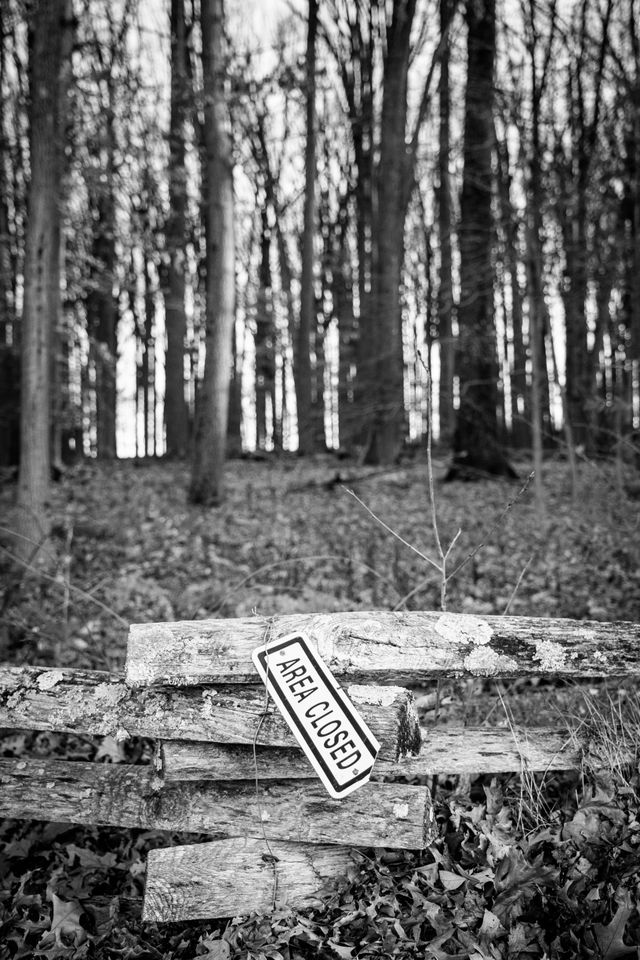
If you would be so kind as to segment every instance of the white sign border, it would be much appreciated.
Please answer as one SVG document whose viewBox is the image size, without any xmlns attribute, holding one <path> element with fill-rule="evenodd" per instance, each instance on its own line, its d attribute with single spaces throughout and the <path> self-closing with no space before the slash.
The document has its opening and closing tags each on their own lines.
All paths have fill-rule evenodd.
<svg viewBox="0 0 640 960">
<path fill-rule="evenodd" d="M 269 693 L 316 773 L 332 798 L 338 800 L 347 796 L 368 782 L 380 748 L 380 744 L 312 645 L 307 634 L 300 630 L 275 639 L 255 649 L 252 654 L 252 660 Z M 315 744 L 306 737 L 299 720 L 288 701 L 282 695 L 277 676 L 268 666 L 270 658 L 293 641 L 300 642 L 306 654 L 331 695 L 337 702 L 349 721 L 353 725 L 373 756 L 373 762 L 365 771 L 361 771 L 353 780 L 341 787 L 336 787 L 326 767 L 321 760 L 321 755 Z"/>
</svg>

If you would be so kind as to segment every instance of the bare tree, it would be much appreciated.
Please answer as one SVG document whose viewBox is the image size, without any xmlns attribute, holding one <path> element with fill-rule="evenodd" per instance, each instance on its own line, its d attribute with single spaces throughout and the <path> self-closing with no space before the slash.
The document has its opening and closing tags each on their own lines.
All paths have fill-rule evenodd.
<svg viewBox="0 0 640 960">
<path fill-rule="evenodd" d="M 600 36 L 595 43 L 592 34 L 591 3 L 587 0 L 575 10 L 577 20 L 575 31 L 577 47 L 571 59 L 568 74 L 568 138 L 563 127 L 557 142 L 557 168 L 561 178 L 560 225 L 562 231 L 565 262 L 563 295 L 565 310 L 566 344 L 566 394 L 568 415 L 575 443 L 590 445 L 588 404 L 590 394 L 587 326 L 585 319 L 588 298 L 590 246 L 590 182 L 597 156 L 598 135 L 603 113 L 602 87 L 605 80 L 605 69 L 610 40 L 609 32 L 614 0 L 607 0 L 600 22 Z"/>
<path fill-rule="evenodd" d="M 17 157 L 11 147 L 11 134 L 15 139 L 16 145 L 21 142 L 21 136 L 13 109 L 17 84 L 10 82 L 9 63 L 12 56 L 16 57 L 15 49 L 17 21 L 10 4 L 2 4 L 0 8 L 0 465 L 5 466 L 17 464 L 19 456 L 20 380 L 19 374 L 20 362 L 17 339 L 16 286 L 18 269 L 16 236 L 17 230 L 17 211 L 22 205 L 23 198 L 13 187 Z"/>
<path fill-rule="evenodd" d="M 185 126 L 188 107 L 189 89 L 187 78 L 187 57 L 184 0 L 171 0 L 171 99 L 169 145 L 169 213 L 165 227 L 168 258 L 164 287 L 167 341 L 166 358 L 166 384 L 165 399 L 166 449 L 169 456 L 183 457 L 186 453 L 188 437 L 184 381 L 184 357 L 186 330 L 185 297 L 187 176 L 185 162 Z"/>
<path fill-rule="evenodd" d="M 438 338 L 440 354 L 439 408 L 440 441 L 447 446 L 451 442 L 454 426 L 453 394 L 455 347 L 453 336 L 453 265 L 452 242 L 452 213 L 450 171 L 450 114 L 449 47 L 448 35 L 453 6 L 452 0 L 440 0 L 440 34 L 446 38 L 440 68 L 439 97 L 439 135 L 438 168 L 439 179 L 437 195 L 438 205 L 438 227 L 440 254 L 440 273 L 438 289 Z"/>
<path fill-rule="evenodd" d="M 393 0 L 392 4 L 377 3 L 355 5 L 333 0 L 334 13 L 339 19 L 341 42 L 333 41 L 330 26 L 324 31 L 339 66 L 351 122 L 357 173 L 356 204 L 358 213 L 359 329 L 357 397 L 365 430 L 365 459 L 369 462 L 392 463 L 399 452 L 404 434 L 404 410 L 401 290 L 404 259 L 404 227 L 409 202 L 413 192 L 420 133 L 427 116 L 434 73 L 446 47 L 446 32 L 441 38 L 424 78 L 413 125 L 408 124 L 408 72 L 416 49 L 411 43 L 416 14 L 416 0 Z M 382 100 L 379 127 L 376 132 L 373 85 L 377 43 L 381 49 L 383 62 Z M 352 64 L 345 64 L 345 58 L 352 54 Z M 452 2 L 451 16 L 457 4 Z"/>
<path fill-rule="evenodd" d="M 16 550 L 21 559 L 31 559 L 48 536 L 49 524 L 46 509 L 50 470 L 51 414 L 52 397 L 51 374 L 54 333 L 60 307 L 60 184 L 62 180 L 64 115 L 71 46 L 72 12 L 69 0 L 52 0 L 48 3 L 37 3 L 32 13 L 30 57 L 30 149 L 31 177 L 28 190 L 28 214 L 25 243 L 25 277 L 22 325 L 21 419 L 20 462 L 17 497 L 18 512 Z"/>
<path fill-rule="evenodd" d="M 258 269 L 258 288 L 256 300 L 255 335 L 255 359 L 256 445 L 257 449 L 265 449 L 267 437 L 267 401 L 270 409 L 274 426 L 278 415 L 275 404 L 275 334 L 272 295 L 271 254 L 271 231 L 267 209 L 264 205 L 260 213 L 260 231 L 259 235 L 260 253 L 260 261 Z"/>
<path fill-rule="evenodd" d="M 467 4 L 466 15 L 468 29 L 467 52 L 467 79 L 465 99 L 464 165 L 459 232 L 461 293 L 458 311 L 459 335 L 457 359 L 460 382 L 460 402 L 453 441 L 454 461 L 450 476 L 478 471 L 496 474 L 513 473 L 502 450 L 497 417 L 498 397 L 497 385 L 498 377 L 494 315 L 494 274 L 491 254 L 493 234 L 491 202 L 493 177 L 492 168 L 495 39 L 496 35 L 495 0 L 476 0 Z"/>
<path fill-rule="evenodd" d="M 90 221 L 93 238 L 91 254 L 91 269 L 86 298 L 87 319 L 91 344 L 91 358 L 95 373 L 96 451 L 100 460 L 116 458 L 116 412 L 117 401 L 116 374 L 119 314 L 119 300 L 116 287 L 118 271 L 117 187 L 120 148 L 118 123 L 122 112 L 121 86 L 128 67 L 126 38 L 131 21 L 133 0 L 126 0 L 117 12 L 110 3 L 104 5 L 107 34 L 106 41 L 91 17 L 94 11 L 87 5 L 85 17 L 92 30 L 91 44 L 95 55 L 93 72 L 98 110 L 93 117 L 88 139 L 88 149 L 91 159 L 85 170 L 89 195 Z"/>
<path fill-rule="evenodd" d="M 206 321 L 204 377 L 197 400 L 194 454 L 189 495 L 192 502 L 215 506 L 222 501 L 232 355 L 232 339 L 235 316 L 235 262 L 232 146 L 228 127 L 229 121 L 224 86 L 224 13 L 223 0 L 201 0 L 201 15 L 203 66 L 205 162 L 203 173 L 206 245 Z"/>
<path fill-rule="evenodd" d="M 300 291 L 300 314 L 295 346 L 295 383 L 298 423 L 299 451 L 304 454 L 313 450 L 315 443 L 312 414 L 311 358 L 310 353 L 315 301 L 314 294 L 314 245 L 316 210 L 316 83 L 315 76 L 317 20 L 318 10 L 317 0 L 309 0 L 305 79 L 306 83 L 306 124 L 304 217 L 302 239 L 302 265 Z"/>
</svg>

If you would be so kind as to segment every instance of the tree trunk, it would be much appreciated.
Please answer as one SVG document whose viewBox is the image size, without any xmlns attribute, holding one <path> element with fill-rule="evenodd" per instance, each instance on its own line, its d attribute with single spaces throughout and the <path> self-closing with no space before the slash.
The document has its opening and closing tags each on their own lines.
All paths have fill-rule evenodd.
<svg viewBox="0 0 640 960">
<path fill-rule="evenodd" d="M 348 106 L 354 150 L 356 173 L 355 193 L 358 309 L 357 307 L 356 374 L 354 386 L 354 418 L 352 433 L 354 441 L 363 443 L 368 435 L 368 425 L 374 412 L 371 401 L 372 385 L 375 380 L 375 357 L 372 333 L 374 325 L 371 306 L 374 260 L 373 230 L 374 192 L 374 56 L 375 36 L 374 17 L 376 3 L 358 5 L 356 15 L 349 22 L 349 50 L 341 65 L 342 82 Z"/>
<path fill-rule="evenodd" d="M 7 173 L 8 162 L 5 134 L 6 119 L 4 114 L 5 100 L 3 95 L 5 70 L 5 44 L 0 40 L 0 466 L 17 465 L 19 461 L 20 409 L 20 360 L 16 338 L 16 316 L 13 292 L 14 268 L 11 245 L 9 200 L 10 192 Z M 0 9 L 0 37 L 4 37 L 5 26 L 2 9 Z"/>
<path fill-rule="evenodd" d="M 316 86 L 315 75 L 317 19 L 318 0 L 309 0 L 306 60 L 306 135 L 305 160 L 305 195 L 302 246 L 302 268 L 300 298 L 300 315 L 295 345 L 296 359 L 294 367 L 298 425 L 299 453 L 306 454 L 315 449 L 315 441 L 312 416 L 312 402 L 311 337 L 314 326 L 315 307 L 314 286 L 314 244 L 316 209 Z"/>
<path fill-rule="evenodd" d="M 530 417 L 530 401 L 526 378 L 526 354 L 523 336 L 523 298 L 518 277 L 519 254 L 518 249 L 518 218 L 511 199 L 511 178 L 509 153 L 507 143 L 495 137 L 497 160 L 498 194 L 504 246 L 503 254 L 505 270 L 508 276 L 508 285 L 511 303 L 511 340 L 513 347 L 512 362 L 510 366 L 512 442 L 515 447 L 528 447 L 531 438 Z"/>
<path fill-rule="evenodd" d="M 232 336 L 232 373 L 230 390 L 227 437 L 227 457 L 239 457 L 242 452 L 242 358 L 238 351 L 237 333 L 234 325 Z"/>
<path fill-rule="evenodd" d="M 272 428 L 275 421 L 275 406 L 273 402 L 275 387 L 275 336 L 272 297 L 271 254 L 271 234 L 268 219 L 267 208 L 262 208 L 261 217 L 259 281 L 256 308 L 255 353 L 256 448 L 263 451 L 267 446 L 267 403 L 271 406 Z"/>
<path fill-rule="evenodd" d="M 449 476 L 469 479 L 479 474 L 514 475 L 501 448 L 497 412 L 498 400 L 497 381 L 498 377 L 494 317 L 494 278 L 492 260 L 492 171 L 495 32 L 495 0 L 479 0 L 467 5 L 468 43 L 468 67 L 465 103 L 464 166 L 459 233 L 461 293 L 458 314 L 459 323 L 458 368 L 460 380 L 460 402 L 453 441 L 454 462 Z"/>
<path fill-rule="evenodd" d="M 24 169 L 21 159 L 21 136 L 17 129 L 15 107 L 11 111 L 6 84 L 10 69 L 10 44 L 16 47 L 16 32 L 20 26 L 19 19 L 11 14 L 10 10 L 0 5 L 0 69 L 0 466 L 18 466 L 20 456 L 20 333 L 17 311 L 17 284 L 23 273 L 20 261 L 24 247 L 19 239 L 22 228 L 24 197 L 18 170 Z M 10 132 L 13 128 L 16 142 L 13 150 Z"/>
<path fill-rule="evenodd" d="M 631 245 L 630 260 L 631 272 L 629 294 L 631 308 L 628 335 L 629 339 L 626 351 L 631 396 L 627 405 L 626 424 L 634 430 L 634 418 L 633 411 L 640 409 L 640 47 L 637 22 L 633 26 L 634 18 L 632 11 L 631 16 L 636 65 L 636 82 L 633 89 L 633 133 L 631 140 L 632 156 L 628 162 L 634 173 L 631 183 Z M 635 432 L 636 442 L 639 435 Z M 636 457 L 636 461 L 640 463 L 640 458 Z"/>
<path fill-rule="evenodd" d="M 529 210 L 529 221 L 526 228 L 528 285 L 529 291 L 529 339 L 531 363 L 531 400 L 530 404 L 532 449 L 535 474 L 534 485 L 536 508 L 539 521 L 543 521 L 545 514 L 545 501 L 543 487 L 543 410 L 542 404 L 543 364 L 546 378 L 545 331 L 545 308 L 541 275 L 539 271 L 541 267 L 538 251 L 539 236 L 537 232 L 537 220 Z M 548 397 L 548 377 L 547 380 L 547 399 Z M 547 416 L 549 410 L 547 402 Z"/>
<path fill-rule="evenodd" d="M 88 324 L 91 337 L 92 356 L 95 369 L 95 386 L 97 455 L 99 459 L 110 460 L 116 458 L 116 373 L 118 308 L 113 289 L 116 261 L 115 238 L 115 198 L 113 194 L 113 169 L 106 173 L 108 180 L 104 193 L 97 198 L 92 251 L 93 263 L 91 284 L 86 303 Z"/>
<path fill-rule="evenodd" d="M 370 88 L 363 97 L 362 114 L 351 120 L 357 171 L 357 180 L 355 193 L 356 205 L 356 237 L 358 272 L 358 314 L 356 349 L 356 376 L 354 391 L 355 422 L 352 433 L 355 441 L 364 442 L 368 433 L 367 426 L 374 412 L 371 398 L 375 374 L 375 358 L 373 337 L 374 321 L 371 308 L 374 252 L 372 242 L 373 231 L 374 187 L 373 158 L 373 111 L 372 94 Z M 371 64 L 367 64 L 366 76 L 370 79 Z"/>
<path fill-rule="evenodd" d="M 145 440 L 145 457 L 152 457 L 156 455 L 155 420 L 155 339 L 154 335 L 155 319 L 155 308 L 152 278 L 150 274 L 151 263 L 145 256 L 144 271 L 144 348 L 142 369 L 144 398 Z"/>
<path fill-rule="evenodd" d="M 116 150 L 115 111 L 114 101 L 116 94 L 113 80 L 110 76 L 106 82 L 106 95 L 104 127 L 101 131 L 101 149 L 94 159 L 100 166 L 100 177 L 95 180 L 95 194 L 90 201 L 93 207 L 93 230 L 91 287 L 87 296 L 87 317 L 91 340 L 92 356 L 95 372 L 96 435 L 98 458 L 108 460 L 116 458 L 116 415 L 117 397 L 116 382 L 118 303 L 114 290 L 117 259 L 116 244 L 115 154 Z"/>
<path fill-rule="evenodd" d="M 186 333 L 185 296 L 185 265 L 187 178 L 185 163 L 185 128 L 189 91 L 187 81 L 184 0 L 171 0 L 171 102 L 169 144 L 169 214 L 166 226 L 166 238 L 168 258 L 164 291 L 167 341 L 166 358 L 166 380 L 164 416 L 166 428 L 166 455 L 181 458 L 187 454 L 188 426 L 184 384 L 184 356 Z"/>
<path fill-rule="evenodd" d="M 575 442 L 590 450 L 592 439 L 589 428 L 589 372 L 587 312 L 592 252 L 591 199 L 593 162 L 596 152 L 600 120 L 604 107 L 602 88 L 607 52 L 610 43 L 609 26 L 615 0 L 608 0 L 601 14 L 601 32 L 595 57 L 590 57 L 593 46 L 587 4 L 580 7 L 579 46 L 578 58 L 569 67 L 569 98 L 568 127 L 570 135 L 571 154 L 565 173 L 565 209 L 561 224 L 565 251 L 565 278 L 564 291 L 566 342 L 566 400 L 571 432 Z M 592 89 L 585 93 L 586 64 L 593 64 Z"/>
<path fill-rule="evenodd" d="M 570 420 L 574 441 L 578 444 L 585 444 L 587 440 L 587 424 L 588 420 L 586 406 L 587 391 L 586 378 L 587 354 L 587 326 L 585 320 L 585 313 L 587 290 L 587 275 L 586 262 L 587 250 L 586 199 L 584 195 L 586 184 L 579 181 L 575 186 L 577 190 L 576 209 L 572 215 L 568 210 L 564 223 L 565 269 L 565 283 L 563 297 L 565 312 L 566 350 L 566 384 L 567 412 Z"/>
<path fill-rule="evenodd" d="M 331 212 L 327 186 L 325 182 L 321 195 L 318 214 L 318 225 L 320 234 L 323 239 L 319 278 L 319 288 L 318 295 L 314 295 L 314 323 L 311 337 L 313 366 L 312 370 L 311 425 L 313 436 L 313 450 L 324 452 L 327 448 L 327 433 L 325 419 L 326 412 L 331 413 L 333 399 L 331 389 L 327 398 L 328 412 L 325 406 L 325 379 L 326 365 L 325 342 L 326 332 L 333 317 L 333 309 L 328 309 L 327 294 L 331 288 L 332 264 L 332 236 L 335 228 Z M 330 161 L 325 141 L 325 169 L 329 169 Z M 329 439 L 332 443 L 332 426 Z"/>
<path fill-rule="evenodd" d="M 387 47 L 384 62 L 384 85 L 380 134 L 380 158 L 376 174 L 377 211 L 375 217 L 373 242 L 375 246 L 372 305 L 374 313 L 372 335 L 375 363 L 375 384 L 371 385 L 375 411 L 371 425 L 365 460 L 369 463 L 391 464 L 395 461 L 402 447 L 404 411 L 401 291 L 404 256 L 404 225 L 406 210 L 406 178 L 408 174 L 406 159 L 407 84 L 410 50 L 410 39 L 416 4 L 415 0 L 395 0 L 390 24 L 387 30 Z"/>
<path fill-rule="evenodd" d="M 62 174 L 64 117 L 61 90 L 68 52 L 66 38 L 71 22 L 68 0 L 52 0 L 36 5 L 33 11 L 30 57 L 30 146 L 31 178 L 28 190 L 28 215 L 25 240 L 24 295 L 22 326 L 21 413 L 20 462 L 17 497 L 18 506 L 16 552 L 26 562 L 35 555 L 48 536 L 49 523 L 46 511 L 50 466 L 50 443 L 51 375 L 54 331 L 60 303 L 60 186 Z"/>
<path fill-rule="evenodd" d="M 339 213 L 333 240 L 332 281 L 331 289 L 334 311 L 338 327 L 338 349 L 339 353 L 338 368 L 338 425 L 339 447 L 344 450 L 350 450 L 355 437 L 354 383 L 353 370 L 355 370 L 357 334 L 353 302 L 353 286 L 347 234 L 349 213 L 348 197 L 341 197 Z"/>
<path fill-rule="evenodd" d="M 223 0 L 202 0 L 201 19 L 203 42 L 203 77 L 205 104 L 204 130 L 206 161 L 203 173 L 203 189 L 206 208 L 205 225 L 207 248 L 205 371 L 197 402 L 193 465 L 189 496 L 192 502 L 207 505 L 218 505 L 223 497 L 223 482 L 229 400 L 235 301 L 235 268 L 232 148 L 228 128 L 228 116 L 224 92 L 224 23 Z"/>
<path fill-rule="evenodd" d="M 439 181 L 437 194 L 438 208 L 438 225 L 440 256 L 440 271 L 437 306 L 438 312 L 438 339 L 440 359 L 439 400 L 439 438 L 442 445 L 450 446 L 453 436 L 455 417 L 453 402 L 453 390 L 455 366 L 455 349 L 452 324 L 453 316 L 452 219 L 451 191 L 449 167 L 450 151 L 450 125 L 449 44 L 447 40 L 440 67 L 439 110 L 439 140 L 438 163 Z M 447 35 L 452 11 L 452 0 L 440 0 L 440 35 Z"/>
<path fill-rule="evenodd" d="M 533 459 L 535 472 L 534 489 L 538 518 L 542 521 L 545 514 L 545 502 L 543 486 L 543 437 L 551 435 L 550 397 L 546 357 L 546 332 L 552 333 L 548 320 L 544 289 L 543 255 L 542 248 L 543 225 L 542 214 L 543 199 L 542 176 L 540 161 L 542 146 L 540 138 L 539 96 L 534 88 L 532 116 L 532 144 L 529 168 L 528 203 L 526 230 L 528 295 L 529 309 L 529 344 L 531 363 L 531 428 Z M 535 74 L 532 81 L 535 87 Z"/>
</svg>

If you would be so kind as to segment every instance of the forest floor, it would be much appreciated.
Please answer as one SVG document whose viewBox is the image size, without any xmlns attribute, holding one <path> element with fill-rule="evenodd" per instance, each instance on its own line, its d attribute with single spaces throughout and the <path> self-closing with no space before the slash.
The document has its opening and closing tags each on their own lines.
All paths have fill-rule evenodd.
<svg viewBox="0 0 640 960">
<path fill-rule="evenodd" d="M 596 779 L 580 774 L 435 779 L 434 788 L 441 837 L 425 851 L 390 855 L 378 850 L 318 908 L 292 915 L 146 926 L 139 919 L 146 851 L 177 839 L 168 833 L 9 821 L 0 826 L 0 957 L 237 958 L 370 957 L 551 958 L 640 956 L 640 792 L 637 766 Z M 0 551 L 0 575 L 5 586 L 0 624 L 0 655 L 5 661 L 118 671 L 123 669 L 128 622 L 367 609 L 440 609 L 441 579 L 419 553 L 437 560 L 425 462 L 418 457 L 386 473 L 325 457 L 304 461 L 294 457 L 228 463 L 228 496 L 222 508 L 204 510 L 186 504 L 187 467 L 177 463 L 82 464 L 69 471 L 52 492 L 56 569 L 52 579 L 18 578 L 4 549 Z M 640 621 L 640 500 L 622 488 L 609 464 L 581 462 L 577 489 L 572 492 L 567 464 L 557 459 L 545 465 L 545 515 L 536 510 L 526 462 L 516 463 L 523 482 L 442 483 L 447 464 L 435 459 L 438 529 L 445 549 L 460 530 L 448 562 L 447 609 L 463 612 Z M 593 684 L 545 685 L 521 681 L 497 685 L 471 679 L 441 685 L 438 698 L 422 697 L 429 722 L 546 723 L 584 717 L 589 710 L 625 707 L 629 723 L 640 718 L 638 692 L 624 682 L 605 690 Z M 101 756 L 107 761 L 132 760 L 122 748 L 71 738 L 0 731 L 0 756 Z M 10 527 L 14 488 L 0 486 L 0 513 Z M 369 511 L 395 531 L 385 530 Z"/>
</svg>

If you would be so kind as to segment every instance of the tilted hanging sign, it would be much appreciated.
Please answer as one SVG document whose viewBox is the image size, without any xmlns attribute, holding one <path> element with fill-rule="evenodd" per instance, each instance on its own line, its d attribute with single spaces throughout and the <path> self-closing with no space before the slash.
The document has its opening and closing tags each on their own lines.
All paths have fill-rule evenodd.
<svg viewBox="0 0 640 960">
<path fill-rule="evenodd" d="M 300 632 L 259 647 L 251 654 L 254 664 L 274 701 L 331 797 L 341 799 L 368 782 L 380 745 L 318 654 L 312 648 L 307 637 Z"/>
</svg>

